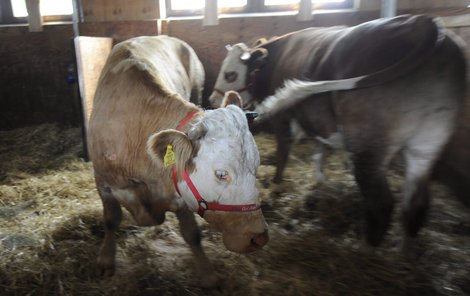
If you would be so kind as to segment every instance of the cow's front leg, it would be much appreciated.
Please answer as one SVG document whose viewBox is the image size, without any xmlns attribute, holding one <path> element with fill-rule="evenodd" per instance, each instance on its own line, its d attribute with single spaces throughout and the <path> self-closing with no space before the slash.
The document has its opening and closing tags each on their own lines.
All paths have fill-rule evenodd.
<svg viewBox="0 0 470 296">
<path fill-rule="evenodd" d="M 115 268 L 116 241 L 115 232 L 118 228 L 122 218 L 122 213 L 120 205 L 116 198 L 112 194 L 110 187 L 102 187 L 98 186 L 98 191 L 102 201 L 103 207 L 105 236 L 97 261 L 97 271 L 99 275 L 110 276 L 114 274 Z"/>
<path fill-rule="evenodd" d="M 280 124 L 276 128 L 276 140 L 277 144 L 276 159 L 277 160 L 275 176 L 274 175 L 273 182 L 278 185 L 283 179 L 283 173 L 285 169 L 287 162 L 290 149 L 291 141 L 291 134 L 289 122 L 285 122 Z"/>
<path fill-rule="evenodd" d="M 201 235 L 200 230 L 197 224 L 193 213 L 186 209 L 182 209 L 178 211 L 177 210 L 176 214 L 179 221 L 180 230 L 184 239 L 188 244 L 193 254 L 194 255 L 197 273 L 201 277 L 200 280 L 201 286 L 205 288 L 212 288 L 217 287 L 220 283 L 220 278 L 216 274 L 201 245 Z"/>
</svg>

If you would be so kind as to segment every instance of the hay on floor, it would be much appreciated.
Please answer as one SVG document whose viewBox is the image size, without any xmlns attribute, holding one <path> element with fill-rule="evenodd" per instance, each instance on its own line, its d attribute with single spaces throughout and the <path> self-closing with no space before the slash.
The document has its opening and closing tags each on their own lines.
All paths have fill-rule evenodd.
<svg viewBox="0 0 470 296">
<path fill-rule="evenodd" d="M 427 224 L 421 233 L 418 259 L 412 262 L 405 260 L 398 250 L 401 236 L 399 206 L 401 190 L 401 177 L 394 172 L 390 173 L 390 182 L 397 199 L 394 222 L 384 243 L 374 254 L 365 254 L 361 251 L 362 231 L 362 199 L 352 176 L 344 165 L 344 155 L 335 152 L 328 160 L 326 170 L 329 181 L 321 185 L 314 183 L 314 171 L 311 159 L 312 142 L 295 145 L 291 154 L 283 183 L 275 186 L 270 181 L 275 170 L 274 163 L 275 144 L 271 135 L 261 134 L 256 136 L 262 159 L 258 180 L 265 215 L 269 225 L 271 240 L 263 250 L 247 255 L 234 254 L 224 249 L 220 235 L 211 231 L 205 222 L 198 218 L 204 236 L 203 245 L 216 270 L 224 280 L 220 289 L 205 291 L 198 286 L 198 275 L 194 269 L 191 254 L 180 236 L 174 214 L 168 213 L 166 222 L 161 226 L 142 228 L 134 226 L 131 218 L 127 214 L 118 233 L 117 273 L 112 277 L 103 279 L 95 276 L 95 261 L 103 236 L 101 204 L 95 188 L 91 164 L 79 159 L 82 152 L 81 134 L 79 128 L 64 128 L 51 124 L 0 132 L 0 295 L 270 295 L 468 295 L 470 290 L 470 225 L 466 219 L 468 212 L 443 187 L 433 186 L 433 203 Z"/>
</svg>

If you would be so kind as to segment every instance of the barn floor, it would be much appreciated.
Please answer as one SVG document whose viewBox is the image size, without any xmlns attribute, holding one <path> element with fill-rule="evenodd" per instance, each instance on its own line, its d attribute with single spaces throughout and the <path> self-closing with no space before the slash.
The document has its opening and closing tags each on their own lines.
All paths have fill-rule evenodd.
<svg viewBox="0 0 470 296">
<path fill-rule="evenodd" d="M 283 183 L 276 187 L 269 181 L 274 172 L 274 142 L 271 136 L 263 134 L 255 136 L 263 159 L 258 175 L 264 212 L 270 228 L 271 241 L 263 250 L 247 255 L 238 255 L 225 250 L 219 234 L 211 232 L 207 224 L 198 218 L 204 234 L 203 244 L 217 271 L 224 280 L 219 289 L 209 291 L 198 288 L 198 276 L 195 272 L 189 251 L 178 232 L 175 216 L 169 212 L 166 222 L 161 226 L 146 228 L 133 226 L 131 217 L 127 215 L 118 234 L 118 270 L 114 277 L 102 279 L 95 277 L 95 260 L 103 235 L 101 216 L 101 204 L 95 190 L 91 164 L 83 162 L 79 157 L 82 149 L 80 129 L 63 129 L 55 125 L 47 124 L 0 133 L 0 295 L 279 295 L 470 295 L 470 213 L 442 187 L 433 185 L 433 200 L 428 223 L 421 233 L 418 260 L 406 261 L 398 252 L 401 232 L 399 223 L 400 179 L 396 173 L 399 169 L 391 170 L 390 179 L 397 201 L 394 223 L 383 245 L 373 254 L 365 254 L 360 250 L 362 231 L 362 204 L 360 195 L 351 175 L 345 168 L 343 155 L 336 153 L 329 158 L 326 170 L 329 181 L 322 185 L 315 184 L 310 154 L 312 143 L 297 144 L 293 149 Z"/>
</svg>

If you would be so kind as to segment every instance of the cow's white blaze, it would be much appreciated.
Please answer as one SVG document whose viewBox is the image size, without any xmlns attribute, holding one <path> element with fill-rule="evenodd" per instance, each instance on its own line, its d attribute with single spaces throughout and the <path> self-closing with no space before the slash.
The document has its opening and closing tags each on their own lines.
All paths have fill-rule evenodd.
<svg viewBox="0 0 470 296">
<path fill-rule="evenodd" d="M 190 178 L 204 199 L 208 202 L 216 202 L 222 204 L 238 205 L 259 203 L 258 192 L 256 185 L 256 172 L 260 162 L 258 149 L 252 135 L 249 131 L 246 118 L 242 110 L 234 105 L 230 105 L 225 108 L 221 108 L 214 110 L 207 110 L 204 117 L 192 128 L 197 128 L 197 125 L 203 124 L 207 133 L 200 139 L 200 147 L 197 155 L 194 159 L 196 169 L 190 174 Z M 198 207 L 195 197 L 184 180 L 177 184 L 190 210 L 196 211 Z M 222 171 L 227 172 L 228 176 L 222 180 L 216 176 Z"/>
<path fill-rule="evenodd" d="M 228 48 L 228 53 L 221 66 L 216 82 L 214 86 L 214 90 L 209 99 L 212 107 L 220 107 L 224 93 L 231 90 L 238 91 L 245 102 L 251 101 L 251 94 L 245 89 L 247 85 L 248 65 L 240 59 L 243 54 L 248 52 L 247 46 L 243 43 L 239 43 Z M 215 90 L 221 91 L 221 93 Z"/>
</svg>

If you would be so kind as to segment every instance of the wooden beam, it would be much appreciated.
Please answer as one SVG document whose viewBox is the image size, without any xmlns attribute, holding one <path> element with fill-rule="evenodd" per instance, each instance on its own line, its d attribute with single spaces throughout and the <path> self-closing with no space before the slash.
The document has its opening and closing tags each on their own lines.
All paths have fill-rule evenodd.
<svg viewBox="0 0 470 296">
<path fill-rule="evenodd" d="M 29 30 L 31 32 L 38 32 L 43 31 L 42 22 L 42 17 L 40 13 L 40 1 L 38 0 L 26 0 L 26 5 L 28 14 Z"/>
<path fill-rule="evenodd" d="M 93 101 L 100 75 L 103 68 L 112 48 L 113 42 L 113 38 L 101 37 L 97 37 L 79 36 L 74 38 L 74 42 L 77 68 L 81 101 L 83 117 L 84 134 L 86 135 L 88 128 L 88 122 L 93 106 Z"/>
<path fill-rule="evenodd" d="M 466 15 L 449 16 L 445 17 L 441 17 L 446 27 L 452 28 L 453 27 L 465 27 L 470 26 L 470 14 L 464 14 Z"/>
</svg>

